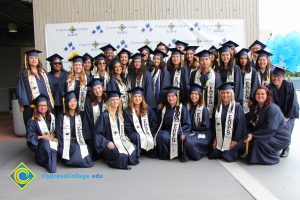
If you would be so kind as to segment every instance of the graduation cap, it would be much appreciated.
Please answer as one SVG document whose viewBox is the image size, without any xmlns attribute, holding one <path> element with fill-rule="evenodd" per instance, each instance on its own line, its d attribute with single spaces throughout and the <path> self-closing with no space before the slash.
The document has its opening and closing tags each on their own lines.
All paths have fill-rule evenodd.
<svg viewBox="0 0 300 200">
<path fill-rule="evenodd" d="M 158 50 L 156 50 L 152 52 L 153 56 L 158 56 L 162 58 L 164 58 L 168 55 L 167 54 L 157 49 Z"/>
<path fill-rule="evenodd" d="M 116 48 L 114 47 L 110 44 L 109 44 L 107 45 L 106 45 L 100 48 L 103 52 L 108 51 L 116 51 Z"/>
<path fill-rule="evenodd" d="M 239 52 L 237 52 L 236 56 L 241 57 L 239 56 L 246 55 L 248 56 L 248 53 L 250 50 L 246 48 L 242 48 Z"/>
<path fill-rule="evenodd" d="M 67 60 L 70 61 L 74 63 L 76 62 L 80 62 L 83 63 L 83 60 L 81 56 L 77 55 L 73 57 Z"/>
<path fill-rule="evenodd" d="M 49 99 L 48 96 L 47 96 L 42 93 L 41 94 L 31 101 L 31 103 L 30 107 L 33 108 L 37 106 L 39 102 L 44 101 L 48 102 Z"/>
<path fill-rule="evenodd" d="M 42 51 L 34 49 L 32 50 L 30 50 L 25 52 L 26 56 L 34 56 L 38 57 L 38 54 L 41 53 L 42 53 Z"/>
<path fill-rule="evenodd" d="M 83 55 L 82 54 L 82 58 L 84 62 L 89 59 L 93 62 L 93 58 L 90 54 L 86 53 Z"/>
<path fill-rule="evenodd" d="M 177 40 L 175 43 L 176 46 L 183 46 L 185 49 L 188 45 L 188 43 L 182 42 L 184 41 Z"/>
<path fill-rule="evenodd" d="M 172 52 L 171 55 L 183 55 L 184 53 L 176 48 L 171 48 L 170 51 Z"/>
<path fill-rule="evenodd" d="M 230 48 L 227 46 L 222 46 L 218 49 L 219 53 L 228 52 L 230 53 Z"/>
<path fill-rule="evenodd" d="M 202 91 L 206 88 L 196 83 L 195 83 L 191 85 L 190 91 L 197 91 L 200 95 L 202 92 Z"/>
<path fill-rule="evenodd" d="M 138 86 L 132 89 L 127 91 L 128 93 L 135 94 L 142 94 L 143 96 L 144 89 L 141 87 Z"/>
<path fill-rule="evenodd" d="M 75 91 L 69 91 L 67 92 L 66 92 L 62 98 L 63 106 L 63 113 L 65 113 L 65 104 L 68 103 L 70 100 L 75 98 L 77 100 L 75 93 Z M 66 100 L 66 103 L 65 102 Z"/>
<path fill-rule="evenodd" d="M 263 49 L 267 46 L 266 45 L 258 40 L 255 40 L 249 47 L 249 49 L 253 48 L 253 47 L 258 45 L 259 47 L 260 45 L 261 49 Z"/>
<path fill-rule="evenodd" d="M 177 90 L 178 91 L 181 89 L 178 87 L 173 86 L 169 86 L 163 89 L 168 91 L 166 92 L 168 93 L 172 93 L 177 94 Z"/>
<path fill-rule="evenodd" d="M 115 97 L 119 97 L 123 94 L 116 90 L 109 90 L 111 91 L 106 91 L 107 97 L 108 98 Z"/>
<path fill-rule="evenodd" d="M 277 76 L 284 76 L 286 71 L 288 71 L 284 68 L 279 66 L 276 66 L 273 71 L 272 75 Z"/>
<path fill-rule="evenodd" d="M 273 55 L 273 54 L 269 52 L 264 50 L 265 49 L 261 49 L 255 52 L 255 53 L 259 55 L 257 56 L 264 57 L 268 57 Z"/>
<path fill-rule="evenodd" d="M 130 57 L 132 60 L 139 60 L 137 59 L 141 60 L 142 59 L 142 55 L 140 53 L 136 53 Z"/>
<path fill-rule="evenodd" d="M 104 84 L 104 78 L 100 77 L 101 78 L 93 78 L 87 85 L 88 87 L 93 88 L 94 86 L 101 85 L 103 86 Z"/>
<path fill-rule="evenodd" d="M 230 48 L 234 47 L 235 48 L 239 46 L 238 44 L 230 40 L 228 40 L 228 41 L 222 44 L 222 46 L 226 46 Z"/>
<path fill-rule="evenodd" d="M 95 63 L 101 60 L 106 60 L 105 57 L 106 56 L 102 53 L 99 54 L 93 58 L 95 62 Z"/>
<path fill-rule="evenodd" d="M 220 90 L 225 90 L 234 89 L 234 86 L 237 85 L 233 82 L 225 82 L 220 86 L 217 88 Z"/>
<path fill-rule="evenodd" d="M 170 48 L 164 43 L 163 42 L 159 42 L 156 47 L 157 50 L 158 46 L 164 46 L 166 48 L 167 52 L 168 52 Z"/>
<path fill-rule="evenodd" d="M 218 54 L 218 50 L 214 45 L 210 47 L 209 50 L 217 56 Z"/>
<path fill-rule="evenodd" d="M 146 45 L 138 49 L 138 50 L 140 53 L 145 50 L 149 53 L 152 53 L 154 51 L 147 45 Z"/>
<path fill-rule="evenodd" d="M 126 49 L 123 48 L 117 55 L 119 59 L 122 53 L 123 54 L 127 54 L 128 55 L 128 59 L 132 54 L 132 53 Z"/>
<path fill-rule="evenodd" d="M 48 60 L 46 61 L 52 62 L 57 59 L 61 60 L 64 58 L 58 54 L 54 53 L 56 54 L 54 54 L 51 56 L 45 59 Z"/>
<path fill-rule="evenodd" d="M 199 58 L 204 57 L 209 57 L 211 53 L 209 50 L 203 50 L 199 52 L 195 55 L 198 56 Z"/>
<path fill-rule="evenodd" d="M 188 50 L 195 52 L 196 52 L 196 49 L 200 46 L 187 46 L 185 50 L 186 51 L 190 51 Z"/>
</svg>

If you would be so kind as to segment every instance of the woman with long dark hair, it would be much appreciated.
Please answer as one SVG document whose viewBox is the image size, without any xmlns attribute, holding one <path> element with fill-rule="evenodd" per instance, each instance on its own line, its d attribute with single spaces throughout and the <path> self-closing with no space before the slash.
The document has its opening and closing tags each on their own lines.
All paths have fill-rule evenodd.
<svg viewBox="0 0 300 200">
<path fill-rule="evenodd" d="M 107 85 L 110 79 L 110 75 L 108 71 L 107 73 L 107 64 L 106 60 L 104 56 L 104 54 L 100 53 L 100 54 L 94 57 L 94 65 L 95 65 L 97 69 L 94 73 L 94 78 L 102 78 L 103 80 L 103 85 L 105 91 L 107 86 Z"/>
<path fill-rule="evenodd" d="M 128 74 L 129 60 L 132 54 L 131 52 L 123 48 L 117 55 L 122 65 L 122 76 L 125 77 L 126 80 Z"/>
<path fill-rule="evenodd" d="M 196 49 L 200 46 L 187 46 L 185 50 L 186 50 L 186 53 L 184 55 L 184 65 L 188 68 L 189 74 L 189 78 L 191 74 L 191 73 L 199 68 L 199 61 L 197 57 L 195 56 L 196 52 Z"/>
<path fill-rule="evenodd" d="M 266 85 L 270 83 L 271 79 L 271 71 L 274 69 L 271 69 L 272 63 L 271 65 L 271 61 L 269 57 L 273 55 L 272 54 L 262 49 L 256 52 L 258 55 L 256 62 L 255 68 L 257 72 L 260 85 L 266 86 Z"/>
</svg>

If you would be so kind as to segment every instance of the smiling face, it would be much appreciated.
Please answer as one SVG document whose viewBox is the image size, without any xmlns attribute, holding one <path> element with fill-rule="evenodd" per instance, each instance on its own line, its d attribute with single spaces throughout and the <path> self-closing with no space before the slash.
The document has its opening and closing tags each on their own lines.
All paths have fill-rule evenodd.
<svg viewBox="0 0 300 200">
<path fill-rule="evenodd" d="M 257 61 L 258 63 L 259 68 L 264 70 L 265 69 L 266 69 L 268 62 L 267 57 L 262 57 L 264 56 L 260 57 L 259 57 Z"/>
<path fill-rule="evenodd" d="M 77 101 L 74 97 L 73 99 L 69 100 L 68 105 L 70 110 L 75 110 L 77 106 Z"/>
<path fill-rule="evenodd" d="M 27 60 L 28 58 L 28 64 L 31 66 L 37 66 L 39 61 L 38 62 L 38 57 L 36 56 L 28 56 Z"/>
<path fill-rule="evenodd" d="M 118 97 L 111 97 L 109 100 L 109 104 L 112 108 L 117 109 L 120 104 L 120 98 Z"/>
<path fill-rule="evenodd" d="M 200 96 L 198 92 L 196 91 L 192 91 L 190 95 L 190 98 L 193 103 L 193 104 L 197 104 L 199 102 Z"/>
<path fill-rule="evenodd" d="M 142 102 L 142 98 L 143 100 L 142 95 L 143 94 L 133 94 L 131 97 L 133 101 L 133 104 L 136 105 L 140 105 Z"/>
<path fill-rule="evenodd" d="M 128 56 L 128 54 L 124 53 L 123 52 L 120 56 L 120 60 L 122 64 L 123 65 L 127 65 L 128 63 L 128 59 L 129 61 Z"/>
<path fill-rule="evenodd" d="M 82 72 L 83 68 L 82 63 L 80 62 L 75 62 L 73 65 L 74 70 L 75 74 L 80 74 Z"/>
<path fill-rule="evenodd" d="M 122 67 L 120 63 L 118 62 L 114 64 L 114 74 L 119 75 L 121 75 L 122 71 Z"/>
<path fill-rule="evenodd" d="M 256 100 L 259 105 L 262 105 L 266 102 L 267 98 L 267 94 L 265 90 L 266 89 L 259 89 L 256 91 L 255 98 Z"/>
<path fill-rule="evenodd" d="M 172 107 L 176 105 L 177 101 L 177 95 L 173 93 L 168 93 L 167 96 L 167 100 L 168 102 Z"/>
<path fill-rule="evenodd" d="M 94 93 L 96 97 L 102 97 L 103 93 L 103 89 L 102 85 L 97 85 L 93 87 L 93 93 Z"/>
<path fill-rule="evenodd" d="M 40 114 L 45 114 L 48 110 L 48 108 L 47 101 L 40 101 L 37 106 L 37 109 Z"/>
<path fill-rule="evenodd" d="M 221 59 L 225 64 L 229 63 L 231 55 L 229 52 L 222 52 L 221 55 Z"/>
<path fill-rule="evenodd" d="M 232 102 L 232 94 L 231 90 L 221 90 L 220 95 L 221 95 L 221 99 L 222 103 L 226 105 L 230 103 L 231 100 Z"/>
<path fill-rule="evenodd" d="M 201 67 L 202 71 L 207 72 L 208 72 L 209 68 L 211 64 L 211 61 L 209 57 L 202 57 L 199 59 L 199 63 Z"/>
<path fill-rule="evenodd" d="M 114 57 L 115 56 L 113 51 L 108 50 L 106 51 L 105 52 L 105 56 L 108 61 L 111 61 Z"/>
<path fill-rule="evenodd" d="M 105 60 L 100 60 L 97 65 L 97 66 L 100 72 L 101 71 L 105 71 L 106 67 L 106 63 Z"/>
<path fill-rule="evenodd" d="M 92 63 L 90 59 L 87 59 L 83 64 L 85 72 L 86 71 L 90 71 L 92 67 Z"/>
<path fill-rule="evenodd" d="M 157 67 L 160 65 L 161 61 L 159 56 L 154 56 L 153 59 L 154 66 Z"/>
<path fill-rule="evenodd" d="M 133 61 L 134 70 L 135 69 L 140 69 L 141 68 L 141 64 L 142 64 L 140 59 L 137 59 Z"/>
<path fill-rule="evenodd" d="M 276 86 L 274 87 L 280 88 L 284 79 L 284 76 L 280 75 L 276 75 L 272 74 L 271 79 L 272 83 Z"/>
<path fill-rule="evenodd" d="M 186 55 L 187 61 L 192 62 L 194 58 L 194 54 L 196 54 L 192 51 L 190 50 L 186 52 Z"/>
<path fill-rule="evenodd" d="M 176 54 L 171 56 L 171 60 L 174 65 L 179 65 L 180 63 L 180 55 Z"/>
<path fill-rule="evenodd" d="M 62 70 L 62 64 L 61 60 L 57 58 L 58 59 L 53 60 L 52 63 L 53 69 L 56 71 L 58 71 Z"/>
<path fill-rule="evenodd" d="M 248 59 L 247 55 L 242 55 L 242 57 L 241 55 L 239 59 L 241 66 L 246 66 L 248 61 Z"/>
</svg>

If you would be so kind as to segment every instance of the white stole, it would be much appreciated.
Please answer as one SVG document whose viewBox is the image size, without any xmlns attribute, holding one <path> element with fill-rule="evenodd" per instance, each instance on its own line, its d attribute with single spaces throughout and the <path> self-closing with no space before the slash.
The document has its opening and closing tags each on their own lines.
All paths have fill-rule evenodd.
<svg viewBox="0 0 300 200">
<path fill-rule="evenodd" d="M 42 135 L 54 134 L 55 130 L 55 116 L 51 113 L 50 112 L 51 117 L 50 130 L 49 130 L 45 120 L 44 119 L 40 114 L 40 120 L 38 120 L 38 124 L 41 131 Z M 58 142 L 56 138 L 55 139 L 50 141 L 51 140 L 48 140 L 51 148 L 52 149 L 57 151 Z"/>
<path fill-rule="evenodd" d="M 177 70 L 175 68 L 175 71 L 173 81 L 173 86 L 181 88 L 180 87 L 180 83 L 181 79 L 180 81 L 181 77 L 181 69 Z"/>
<path fill-rule="evenodd" d="M 92 105 L 93 112 L 93 116 L 94 124 L 95 125 L 97 120 L 101 113 L 100 112 L 100 107 L 98 103 L 96 104 L 98 105 Z M 103 101 L 102 104 L 102 112 L 106 109 L 106 105 Z"/>
<path fill-rule="evenodd" d="M 243 104 L 244 112 L 245 114 L 249 112 L 250 110 L 249 105 L 249 101 L 251 93 L 251 86 L 252 72 L 252 68 L 251 71 L 249 73 L 245 72 L 244 79 L 243 97 Z"/>
<path fill-rule="evenodd" d="M 223 139 L 222 128 L 222 122 L 221 118 L 222 112 L 222 103 L 220 106 L 216 111 L 215 120 L 216 127 L 216 131 L 217 149 L 218 149 L 222 151 L 230 150 L 229 149 L 232 139 L 233 129 L 234 118 L 235 112 L 235 102 L 229 104 L 228 112 L 227 112 L 225 124 L 225 130 L 224 137 Z"/>
<path fill-rule="evenodd" d="M 236 82 L 234 80 L 234 76 L 235 68 L 233 65 L 232 69 L 232 73 L 230 74 L 231 73 L 227 72 L 227 80 L 225 81 L 230 82 Z"/>
<path fill-rule="evenodd" d="M 113 120 L 111 116 L 109 115 L 110 124 L 111 128 L 113 141 L 117 148 L 119 152 L 120 153 L 128 155 L 130 155 L 134 152 L 135 148 L 125 135 L 124 130 L 124 122 L 120 120 L 119 121 L 120 126 L 118 129 L 117 119 Z M 120 127 L 120 132 L 119 130 Z"/>
<path fill-rule="evenodd" d="M 203 119 L 202 118 L 203 114 L 203 110 L 204 106 L 203 105 L 201 106 L 196 106 L 195 112 L 194 115 L 194 123 L 196 127 L 200 127 Z M 198 139 L 199 138 L 205 139 L 205 134 L 200 132 L 197 132 Z"/>
<path fill-rule="evenodd" d="M 155 70 L 154 68 L 151 74 L 153 77 L 152 79 L 153 81 L 152 80 L 153 84 L 153 87 L 154 91 L 153 89 L 154 95 L 155 97 L 156 94 L 156 83 L 157 79 L 159 76 L 161 72 L 161 71 L 159 68 L 154 76 L 153 76 L 153 72 L 154 74 Z"/>
<path fill-rule="evenodd" d="M 78 105 L 79 104 L 80 111 L 84 111 L 85 99 L 86 99 L 87 89 L 86 85 L 82 85 L 80 84 L 79 98 L 78 102 L 79 101 Z M 68 84 L 68 91 L 72 91 L 75 90 L 75 80 L 70 84 Z M 87 77 L 85 74 L 85 79 L 87 83 Z"/>
<path fill-rule="evenodd" d="M 132 111 L 133 122 L 135 129 L 138 133 L 140 137 L 141 143 L 141 148 L 146 150 L 146 151 L 150 150 L 154 148 L 154 143 L 149 124 L 147 112 L 145 115 L 141 116 L 141 123 L 140 123 L 137 115 L 134 109 Z"/>
<path fill-rule="evenodd" d="M 64 144 L 63 149 L 63 153 L 62 158 L 68 160 L 70 160 L 70 154 L 71 134 L 71 130 L 70 117 L 69 117 L 66 115 L 64 115 L 63 122 L 63 142 Z M 75 128 L 76 138 L 78 145 L 79 145 L 82 159 L 89 155 L 88 149 L 83 137 L 82 130 L 82 124 L 80 115 L 75 115 Z"/>
<path fill-rule="evenodd" d="M 123 110 L 124 109 L 128 107 L 128 98 L 127 89 L 128 89 L 126 85 L 127 84 L 125 84 L 120 80 L 117 78 L 116 77 L 116 81 L 120 91 L 120 93 L 122 93 L 121 97 L 122 103 Z"/>
<path fill-rule="evenodd" d="M 268 74 L 267 76 L 267 80 L 264 80 L 263 76 L 262 78 L 261 75 L 260 70 L 257 71 L 258 77 L 258 78 L 260 85 L 265 86 L 269 84 L 270 83 L 270 79 L 268 78 Z"/>
</svg>

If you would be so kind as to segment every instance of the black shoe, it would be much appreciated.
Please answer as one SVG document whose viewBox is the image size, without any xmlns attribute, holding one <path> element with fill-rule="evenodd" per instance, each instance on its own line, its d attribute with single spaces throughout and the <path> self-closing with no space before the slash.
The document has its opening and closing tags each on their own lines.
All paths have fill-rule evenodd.
<svg viewBox="0 0 300 200">
<path fill-rule="evenodd" d="M 280 156 L 281 157 L 283 158 L 288 157 L 289 152 L 289 148 L 284 148 L 282 151 L 282 152 Z"/>
</svg>

